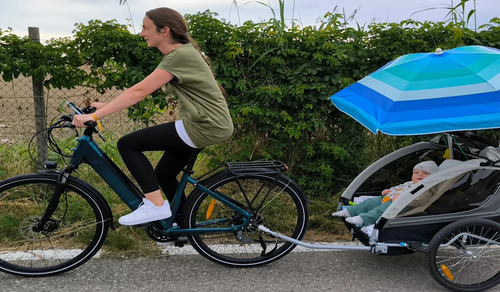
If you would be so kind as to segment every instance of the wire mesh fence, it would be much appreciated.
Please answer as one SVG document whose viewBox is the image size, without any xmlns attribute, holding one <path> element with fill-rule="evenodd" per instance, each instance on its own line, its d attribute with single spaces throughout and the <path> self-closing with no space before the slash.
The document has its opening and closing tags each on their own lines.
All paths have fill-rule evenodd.
<svg viewBox="0 0 500 292">
<path fill-rule="evenodd" d="M 37 132 L 35 125 L 36 121 L 35 107 L 32 78 L 21 76 L 8 83 L 0 79 L 0 179 L 14 175 L 34 171 L 37 167 L 37 146 L 36 139 L 31 140 Z M 66 101 L 70 101 L 81 108 L 95 101 L 108 102 L 120 94 L 121 90 L 109 90 L 103 94 L 97 92 L 91 88 L 80 86 L 70 89 L 43 89 L 43 99 L 45 118 L 44 127 L 48 126 L 55 120 L 65 113 L 72 113 L 66 105 Z M 127 109 L 103 118 L 104 130 L 103 134 L 107 142 L 99 141 L 100 145 L 109 150 L 109 155 L 120 164 L 121 159 L 116 148 L 116 141 L 122 136 L 133 131 L 145 127 L 141 122 L 135 122 L 127 116 Z M 60 140 L 69 140 L 68 147 L 65 151 L 69 152 L 74 142 L 75 131 L 69 130 L 58 135 Z M 154 123 L 165 123 L 173 118 L 169 115 L 159 115 L 154 119 Z M 48 160 L 53 160 L 58 158 L 48 151 Z"/>
</svg>

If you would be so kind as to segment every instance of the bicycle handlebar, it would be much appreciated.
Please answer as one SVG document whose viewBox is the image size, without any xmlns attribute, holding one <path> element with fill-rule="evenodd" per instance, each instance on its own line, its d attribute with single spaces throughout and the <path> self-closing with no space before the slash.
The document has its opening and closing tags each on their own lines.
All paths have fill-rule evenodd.
<svg viewBox="0 0 500 292">
<path fill-rule="evenodd" d="M 68 106 L 69 107 L 77 114 L 84 114 L 83 109 L 78 108 L 75 104 L 69 101 L 66 102 Z"/>
<path fill-rule="evenodd" d="M 55 153 L 63 157 L 63 159 L 71 157 L 71 155 L 63 153 L 56 140 L 52 135 L 52 131 L 56 129 L 66 128 L 70 128 L 75 132 L 75 136 L 78 137 L 79 133 L 75 126 L 72 123 L 73 119 L 75 115 L 86 114 L 90 114 L 98 110 L 94 107 L 88 106 L 84 108 L 79 108 L 75 106 L 72 102 L 67 102 L 67 105 L 72 109 L 74 113 L 61 115 L 59 119 L 53 122 L 48 128 L 44 129 L 47 135 L 46 134 L 45 142 L 48 148 Z M 87 136 L 92 136 L 95 132 L 104 141 L 106 141 L 99 131 L 97 130 L 98 124 L 97 122 L 92 120 L 84 123 L 86 127 L 83 134 Z M 35 137 L 43 131 L 38 131 L 29 142 L 28 149 L 30 149 L 31 144 Z M 37 162 L 37 160 L 30 155 L 33 161 Z"/>
<path fill-rule="evenodd" d="M 61 116 L 61 119 L 66 120 L 64 121 L 72 122 L 74 114 L 81 115 L 86 114 L 90 114 L 96 111 L 98 109 L 94 108 L 96 107 L 88 106 L 84 108 L 79 108 L 73 103 L 69 101 L 66 101 L 67 105 L 76 113 L 69 115 L 65 115 Z M 98 125 L 99 124 L 95 121 L 88 121 L 84 123 L 88 128 L 92 128 L 95 130 Z"/>
<path fill-rule="evenodd" d="M 76 131 L 76 135 L 78 136 L 78 132 L 72 122 L 75 115 L 79 115 L 88 114 L 94 113 L 97 109 L 95 107 L 89 106 L 82 108 L 78 108 L 73 102 L 67 101 L 66 103 L 71 109 L 74 113 L 70 114 L 63 114 L 57 122 L 56 122 L 48 128 L 49 133 L 52 129 L 59 128 L 70 128 Z M 99 123 L 91 120 L 84 123 L 86 127 L 84 131 L 84 135 L 90 136 L 94 133 L 97 133 L 102 140 L 106 141 L 98 130 L 100 130 Z"/>
</svg>

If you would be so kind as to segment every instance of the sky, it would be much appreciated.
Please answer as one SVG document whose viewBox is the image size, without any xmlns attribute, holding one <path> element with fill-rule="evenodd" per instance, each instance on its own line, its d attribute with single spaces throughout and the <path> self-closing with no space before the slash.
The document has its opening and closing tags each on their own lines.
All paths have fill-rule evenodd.
<svg viewBox="0 0 500 292">
<path fill-rule="evenodd" d="M 128 5 L 120 5 L 118 0 L 0 0 L 0 29 L 12 28 L 13 33 L 22 36 L 27 35 L 28 27 L 39 27 L 42 42 L 54 38 L 72 36 L 75 22 L 87 24 L 89 20 L 98 19 L 105 21 L 115 19 L 120 23 L 133 25 L 130 29 L 132 33 L 139 33 L 145 12 L 151 9 L 164 6 L 172 8 L 183 14 L 192 14 L 207 10 L 218 13 L 220 18 L 237 25 L 247 20 L 259 22 L 273 18 L 272 10 L 258 2 L 268 3 L 279 15 L 279 7 L 278 0 L 261 0 L 257 1 L 225 0 L 128 0 Z M 429 8 L 449 7 L 452 3 L 457 4 L 459 0 L 306 0 L 285 0 L 285 18 L 289 20 L 295 19 L 304 26 L 316 24 L 318 19 L 337 8 L 339 12 L 344 12 L 348 16 L 358 9 L 354 19 L 361 25 L 367 25 L 372 22 L 398 22 L 410 18 L 420 21 L 443 21 L 448 13 L 446 9 L 435 9 L 414 13 Z M 494 17 L 500 17 L 500 0 L 476 0 L 476 8 L 477 26 L 487 23 Z M 474 8 L 474 1 L 470 0 L 466 6 L 466 13 Z M 473 20 L 468 27 L 474 28 Z"/>
</svg>

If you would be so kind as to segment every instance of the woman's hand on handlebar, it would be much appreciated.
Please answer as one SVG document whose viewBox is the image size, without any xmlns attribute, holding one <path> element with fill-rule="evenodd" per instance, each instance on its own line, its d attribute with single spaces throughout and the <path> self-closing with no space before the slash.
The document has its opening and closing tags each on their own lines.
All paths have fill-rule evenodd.
<svg viewBox="0 0 500 292">
<path fill-rule="evenodd" d="M 90 121 L 95 121 L 94 117 L 90 114 L 85 114 L 87 115 L 75 115 L 73 118 L 72 124 L 76 127 L 85 127 L 87 126 L 83 123 Z"/>
</svg>

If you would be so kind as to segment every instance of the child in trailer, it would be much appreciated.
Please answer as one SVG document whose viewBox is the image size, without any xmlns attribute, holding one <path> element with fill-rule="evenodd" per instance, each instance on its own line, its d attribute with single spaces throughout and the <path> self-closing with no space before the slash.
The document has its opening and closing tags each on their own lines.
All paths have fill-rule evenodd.
<svg viewBox="0 0 500 292">
<path fill-rule="evenodd" d="M 413 170 L 412 180 L 383 191 L 382 196 L 368 199 L 354 206 L 347 206 L 343 210 L 333 213 L 332 216 L 341 217 L 345 217 L 345 220 L 351 224 L 367 226 L 374 224 L 383 213 L 390 205 L 394 201 L 398 198 L 400 193 L 406 190 L 416 183 L 422 180 L 432 174 L 438 171 L 438 167 L 434 161 L 426 161 L 416 164 Z"/>
</svg>

